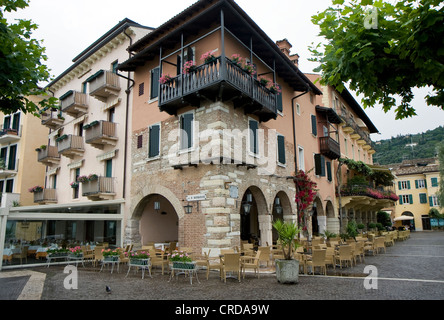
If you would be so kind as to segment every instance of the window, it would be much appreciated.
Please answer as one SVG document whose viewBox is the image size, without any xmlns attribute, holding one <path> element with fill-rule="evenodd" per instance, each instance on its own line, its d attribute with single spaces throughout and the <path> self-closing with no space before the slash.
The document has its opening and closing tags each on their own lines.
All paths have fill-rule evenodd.
<svg viewBox="0 0 444 320">
<path fill-rule="evenodd" d="M 114 122 L 115 110 L 115 108 L 113 107 L 109 109 L 108 112 L 108 121 L 110 122 Z"/>
<path fill-rule="evenodd" d="M 299 116 L 300 114 L 300 106 L 297 102 L 296 107 L 296 112 Z"/>
<path fill-rule="evenodd" d="M 282 91 L 281 93 L 277 93 L 276 97 L 277 105 L 277 111 L 281 113 L 283 112 L 283 102 Z"/>
<path fill-rule="evenodd" d="M 77 126 L 78 136 L 82 137 L 83 135 L 83 124 L 84 126 L 83 122 L 79 123 Z"/>
<path fill-rule="evenodd" d="M 421 180 L 415 180 L 415 185 L 416 189 L 425 188 L 426 188 L 426 181 L 423 179 L 419 179 Z"/>
<path fill-rule="evenodd" d="M 299 170 L 301 170 L 305 171 L 305 165 L 304 152 L 304 148 L 300 146 L 298 146 L 298 160 Z"/>
<path fill-rule="evenodd" d="M 401 190 L 411 189 L 410 182 L 411 181 L 399 181 L 398 184 L 398 189 Z"/>
<path fill-rule="evenodd" d="M 194 113 L 186 113 L 180 116 L 180 150 L 187 150 L 193 147 L 193 141 L 194 119 Z"/>
<path fill-rule="evenodd" d="M 111 65 L 111 69 L 113 73 L 117 74 L 118 60 L 114 61 Z"/>
<path fill-rule="evenodd" d="M 77 188 L 73 188 L 73 198 L 75 199 L 79 198 L 79 186 L 75 187 Z M 77 178 L 80 176 L 80 168 L 77 168 L 76 170 L 75 168 L 74 181 L 77 182 Z"/>
<path fill-rule="evenodd" d="M 184 60 L 182 63 L 181 55 L 178 55 L 177 58 L 177 73 L 178 75 L 182 73 L 183 64 L 188 61 L 193 61 L 195 64 L 195 47 L 189 47 L 184 49 Z"/>
<path fill-rule="evenodd" d="M 344 138 L 344 143 L 345 151 L 345 155 L 349 156 L 348 155 L 348 142 L 347 138 Z"/>
<path fill-rule="evenodd" d="M 432 207 L 439 206 L 439 204 L 438 197 L 435 195 L 431 196 L 429 198 L 429 205 Z"/>
<path fill-rule="evenodd" d="M 420 193 L 419 195 L 420 203 L 423 204 L 427 203 L 427 194 L 423 193 Z"/>
<path fill-rule="evenodd" d="M 138 149 L 142 148 L 143 144 L 143 136 L 141 135 L 140 134 L 137 138 L 137 147 Z"/>
<path fill-rule="evenodd" d="M 112 177 L 112 159 L 109 159 L 105 161 L 105 177 L 109 178 Z"/>
<path fill-rule="evenodd" d="M 149 128 L 149 158 L 154 158 L 159 156 L 160 154 L 160 126 L 161 125 L 158 124 L 151 126 Z"/>
<path fill-rule="evenodd" d="M 257 154 L 259 153 L 258 146 L 258 129 L 259 125 L 257 121 L 255 120 L 249 120 L 249 138 L 250 152 L 256 155 Z"/>
<path fill-rule="evenodd" d="M 285 145 L 285 137 L 281 135 L 278 135 L 277 138 L 278 156 L 278 163 L 285 165 L 286 164 Z"/>
<path fill-rule="evenodd" d="M 8 166 L 8 170 L 15 170 L 16 164 L 17 146 L 18 145 L 13 145 L 9 147 L 9 155 Z"/>
<path fill-rule="evenodd" d="M 83 82 L 82 85 L 81 92 L 86 94 L 87 92 L 87 86 L 88 82 Z"/>
<path fill-rule="evenodd" d="M 54 174 L 52 180 L 52 185 L 53 189 L 57 189 L 57 176 L 58 175 Z"/>
<path fill-rule="evenodd" d="M 325 167 L 326 167 L 325 162 L 325 158 L 323 155 L 319 154 L 315 154 L 314 156 L 315 168 L 315 174 L 322 177 L 326 176 L 326 172 Z"/>
<path fill-rule="evenodd" d="M 399 201 L 400 205 L 405 204 L 413 204 L 413 197 L 410 193 L 410 195 L 400 195 L 399 197 Z"/>
<path fill-rule="evenodd" d="M 311 115 L 311 120 L 312 130 L 312 134 L 315 136 L 317 136 L 317 119 L 315 115 Z"/>
<path fill-rule="evenodd" d="M 151 80 L 150 95 L 150 99 L 152 100 L 158 98 L 159 90 L 159 84 L 160 72 L 160 68 L 158 67 L 151 70 Z"/>
<path fill-rule="evenodd" d="M 8 179 L 7 181 L 6 179 L 6 183 L 5 192 L 8 193 L 13 193 L 13 188 L 14 180 L 12 179 Z"/>
<path fill-rule="evenodd" d="M 432 187 L 438 187 L 438 178 L 431 178 L 431 181 Z"/>
</svg>

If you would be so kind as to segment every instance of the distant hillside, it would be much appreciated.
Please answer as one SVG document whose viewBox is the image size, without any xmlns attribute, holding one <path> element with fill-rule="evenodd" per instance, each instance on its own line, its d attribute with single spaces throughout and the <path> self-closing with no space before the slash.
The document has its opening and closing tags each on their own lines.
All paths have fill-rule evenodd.
<svg viewBox="0 0 444 320">
<path fill-rule="evenodd" d="M 418 134 L 410 135 L 401 135 L 388 139 L 375 142 L 373 146 L 376 152 L 373 156 L 373 160 L 375 164 L 377 163 L 381 165 L 395 163 L 399 163 L 407 159 L 419 159 L 435 157 L 437 154 L 437 145 L 442 142 L 444 142 L 444 127 L 440 126 L 435 129 Z"/>
</svg>

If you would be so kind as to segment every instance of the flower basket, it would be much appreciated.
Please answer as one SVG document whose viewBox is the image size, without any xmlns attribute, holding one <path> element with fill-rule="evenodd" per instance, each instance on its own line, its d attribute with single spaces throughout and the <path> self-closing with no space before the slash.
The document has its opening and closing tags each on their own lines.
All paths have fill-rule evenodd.
<svg viewBox="0 0 444 320">
<path fill-rule="evenodd" d="M 149 264 L 149 260 L 150 260 L 149 258 L 145 259 L 131 258 L 130 259 L 131 266 L 132 265 L 148 266 Z"/>
<path fill-rule="evenodd" d="M 114 262 L 119 260 L 119 256 L 104 256 L 104 261 L 109 262 Z"/>
<path fill-rule="evenodd" d="M 71 188 L 75 189 L 79 187 L 79 183 L 75 182 L 71 182 L 73 183 L 70 183 Z"/>
<path fill-rule="evenodd" d="M 184 63 L 183 68 L 183 74 L 189 74 L 196 70 L 198 68 L 195 65 L 193 61 L 188 61 Z"/>
<path fill-rule="evenodd" d="M 201 56 L 201 60 L 202 60 L 207 64 L 208 64 L 212 63 L 216 61 L 216 59 L 213 53 L 213 49 L 212 51 L 209 51 L 205 53 Z"/>
<path fill-rule="evenodd" d="M 79 258 L 83 257 L 83 253 L 81 247 L 79 246 L 75 246 L 77 247 L 71 248 L 69 250 L 69 256 L 77 258 Z"/>
<path fill-rule="evenodd" d="M 114 250 L 108 249 L 104 249 L 102 250 L 103 260 L 106 261 L 118 261 L 120 256 L 120 248 L 118 248 Z"/>
<path fill-rule="evenodd" d="M 65 249 L 50 249 L 48 250 L 47 251 L 48 257 L 54 258 L 57 257 L 66 257 L 68 254 L 69 250 Z"/>
<path fill-rule="evenodd" d="M 77 182 L 81 183 L 85 183 L 89 181 L 88 177 L 86 176 L 80 176 L 77 178 Z"/>
<path fill-rule="evenodd" d="M 35 186 L 27 190 L 31 193 L 38 193 L 43 191 L 43 187 L 39 186 Z"/>
<path fill-rule="evenodd" d="M 172 80 L 171 76 L 167 74 L 168 75 L 163 75 L 159 78 L 159 82 L 162 84 L 164 84 Z"/>
</svg>

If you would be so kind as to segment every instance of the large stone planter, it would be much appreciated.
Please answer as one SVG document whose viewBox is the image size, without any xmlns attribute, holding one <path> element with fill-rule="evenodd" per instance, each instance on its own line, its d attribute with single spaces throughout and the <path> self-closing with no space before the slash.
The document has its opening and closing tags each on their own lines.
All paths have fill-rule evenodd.
<svg viewBox="0 0 444 320">
<path fill-rule="evenodd" d="M 298 283 L 299 273 L 299 260 L 289 260 L 277 259 L 275 260 L 276 270 L 276 276 L 279 283 L 286 284 L 293 284 Z"/>
</svg>

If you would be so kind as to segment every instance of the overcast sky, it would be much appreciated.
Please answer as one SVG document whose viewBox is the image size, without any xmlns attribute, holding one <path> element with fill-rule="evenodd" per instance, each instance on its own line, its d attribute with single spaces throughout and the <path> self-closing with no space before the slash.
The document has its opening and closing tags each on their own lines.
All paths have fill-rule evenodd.
<svg viewBox="0 0 444 320">
<path fill-rule="evenodd" d="M 43 41 L 48 59 L 47 63 L 54 77 L 66 70 L 72 63 L 72 59 L 124 18 L 128 18 L 143 25 L 151 27 L 157 27 L 197 1 L 195 0 L 127 0 L 123 1 L 113 0 L 31 0 L 29 7 L 6 17 L 13 18 L 23 18 L 30 19 L 40 27 L 33 33 L 33 37 Z M 239 5 L 263 30 L 274 41 L 287 38 L 293 47 L 291 52 L 300 54 L 300 70 L 311 74 L 316 65 L 308 61 L 310 53 L 307 48 L 313 43 L 317 43 L 321 41 L 317 36 L 319 32 L 318 28 L 311 23 L 311 16 L 331 5 L 331 0 L 280 0 L 276 1 L 254 0 L 235 0 Z M 418 116 L 405 120 L 396 120 L 393 111 L 385 114 L 380 107 L 365 109 L 366 113 L 381 133 L 371 135 L 374 141 L 389 138 L 400 134 L 419 133 L 444 125 L 444 111 L 434 107 L 427 107 L 423 98 L 428 90 L 422 89 L 415 91 L 415 98 L 413 105 L 417 110 Z"/>
</svg>

